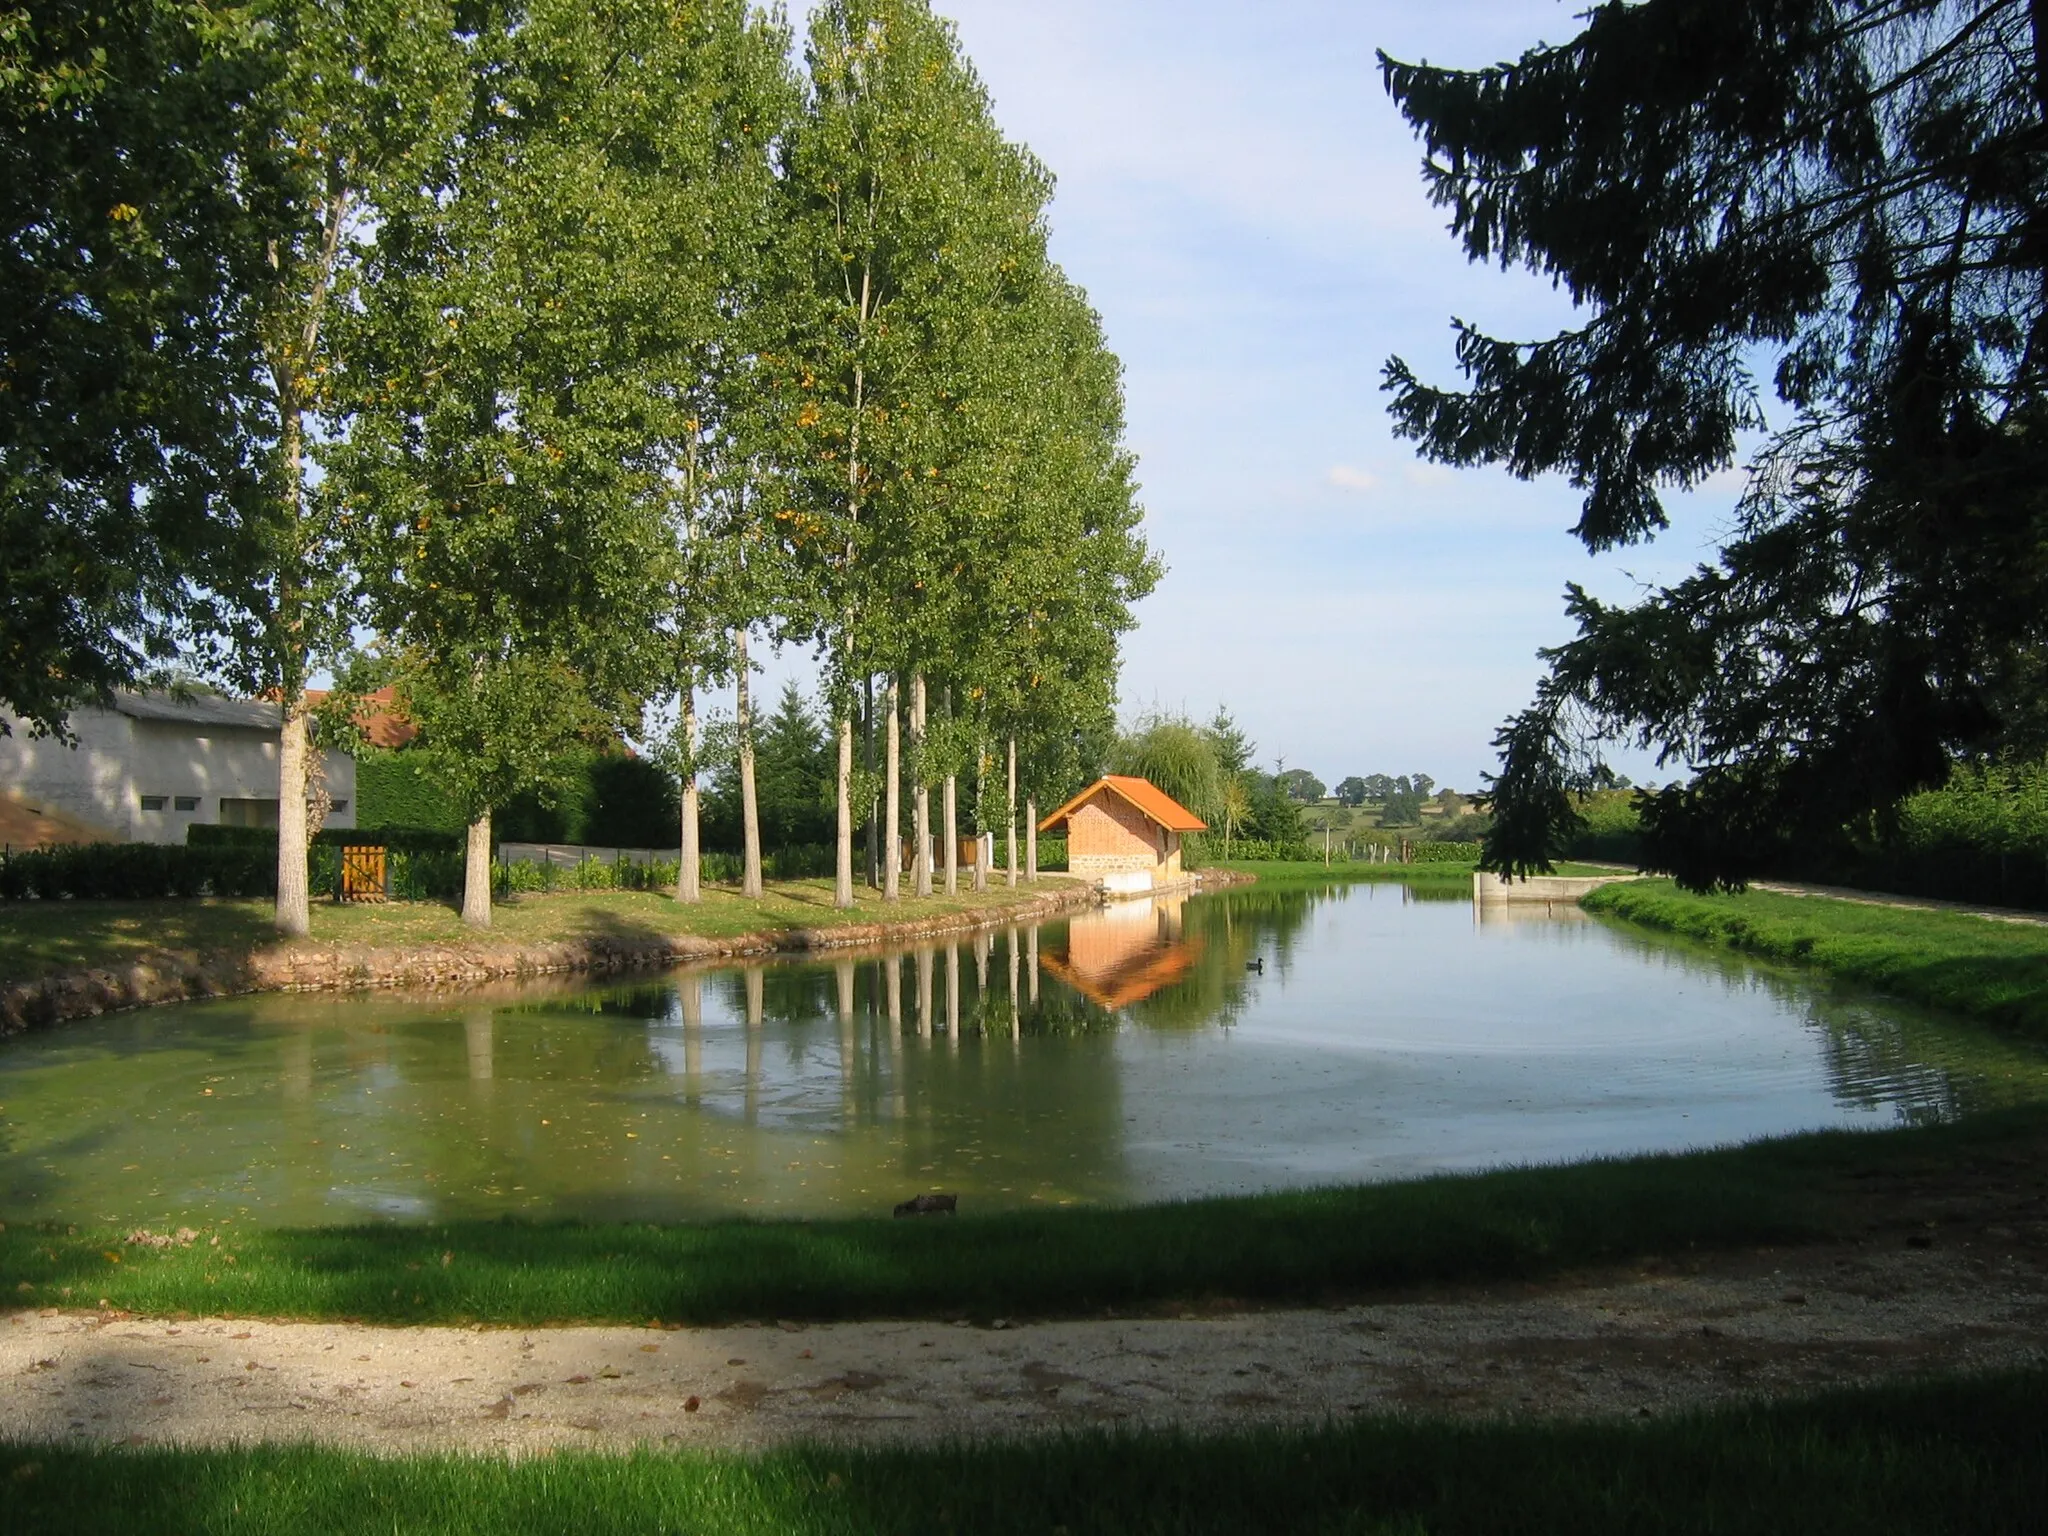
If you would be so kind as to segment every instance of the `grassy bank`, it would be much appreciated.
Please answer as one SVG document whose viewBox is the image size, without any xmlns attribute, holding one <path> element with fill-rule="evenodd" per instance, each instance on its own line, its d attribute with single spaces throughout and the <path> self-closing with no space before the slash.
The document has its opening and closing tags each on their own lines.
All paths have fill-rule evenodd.
<svg viewBox="0 0 2048 1536">
<path fill-rule="evenodd" d="M 1010 890 L 998 876 L 988 891 L 884 903 L 879 894 L 857 887 L 855 909 L 835 910 L 830 879 L 771 882 L 760 901 L 747 900 L 733 887 L 708 887 L 700 904 L 681 905 L 665 894 L 609 891 L 517 895 L 496 905 L 487 937 L 462 925 L 456 908 L 435 902 L 353 905 L 313 903 L 311 945 L 399 948 L 489 941 L 512 945 L 628 935 L 726 939 L 754 933 L 786 933 L 883 922 L 918 922 L 1009 905 L 1066 887 L 1064 876 Z M 158 951 L 247 955 L 277 944 L 269 901 L 192 899 L 142 902 L 96 901 L 26 902 L 0 906 L 0 985 L 88 967 L 119 967 Z"/>
<path fill-rule="evenodd" d="M 161 1249 L 125 1242 L 122 1230 L 12 1225 L 0 1230 L 0 1301 L 18 1304 L 386 1322 L 699 1322 L 783 1318 L 1063 1316 L 1253 1302 L 1303 1302 L 1419 1285 L 1538 1277 L 1612 1261 L 1682 1260 L 1691 1251 L 2011 1219 L 2002 1199 L 2032 1199 L 2024 1178 L 2048 1153 L 2048 1106 L 2022 1106 L 1948 1125 L 1879 1133 L 1821 1132 L 1724 1150 L 1126 1209 L 1083 1209 L 911 1221 L 723 1222 L 689 1226 L 473 1223 L 280 1230 L 227 1223 Z"/>
<path fill-rule="evenodd" d="M 839 1536 L 917 1531 L 1088 1535 L 1268 1531 L 1319 1533 L 1677 1533 L 2018 1532 L 2036 1528 L 2048 1487 L 2048 1373 L 2020 1373 L 1972 1380 L 1918 1384 L 1629 1424 L 1482 1424 L 1370 1419 L 1315 1430 L 1208 1437 L 1090 1432 L 1050 1441 L 882 1452 L 803 1447 L 744 1458 L 648 1453 L 623 1458 L 569 1453 L 514 1462 L 449 1457 L 388 1459 L 336 1451 L 280 1448 L 209 1452 L 0 1447 L 0 1531 L 115 1530 L 140 1533 L 472 1533 L 701 1531 Z"/>
<path fill-rule="evenodd" d="M 2048 1038 L 2048 926 L 1995 921 L 1960 913 L 1887 907 L 1758 891 L 1702 897 L 1684 892 L 1667 880 L 1608 885 L 1585 898 L 1583 905 L 1591 911 L 1765 958 L 1795 963 L 1902 998 Z"/>
</svg>

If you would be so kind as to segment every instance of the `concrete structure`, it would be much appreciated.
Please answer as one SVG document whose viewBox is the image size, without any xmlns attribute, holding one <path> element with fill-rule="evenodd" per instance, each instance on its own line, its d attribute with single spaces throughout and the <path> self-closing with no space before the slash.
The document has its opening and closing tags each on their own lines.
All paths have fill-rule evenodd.
<svg viewBox="0 0 2048 1536">
<path fill-rule="evenodd" d="M 1186 833 L 1206 830 L 1206 824 L 1144 778 L 1111 775 L 1101 778 L 1044 819 L 1037 830 L 1047 833 L 1067 828 L 1069 874 L 1093 878 L 1106 891 L 1118 894 L 1139 893 L 1183 881 L 1182 840 Z"/>
<path fill-rule="evenodd" d="M 268 827 L 277 826 L 277 760 L 281 710 L 275 703 L 204 696 L 181 699 L 166 693 L 120 693 L 111 708 L 81 707 L 70 716 L 76 746 L 48 737 L 33 739 L 25 722 L 0 712 L 11 733 L 0 738 L 0 787 L 18 800 L 87 826 L 102 840 L 181 844 L 194 823 Z M 319 754 L 330 804 L 324 826 L 355 826 L 355 763 L 347 753 Z"/>
<path fill-rule="evenodd" d="M 1574 904 L 1591 891 L 1607 884 L 1638 879 L 1636 874 L 1619 874 L 1589 877 L 1535 876 L 1510 881 L 1497 874 L 1477 870 L 1473 877 L 1473 898 L 1479 906 L 1514 904 Z"/>
</svg>

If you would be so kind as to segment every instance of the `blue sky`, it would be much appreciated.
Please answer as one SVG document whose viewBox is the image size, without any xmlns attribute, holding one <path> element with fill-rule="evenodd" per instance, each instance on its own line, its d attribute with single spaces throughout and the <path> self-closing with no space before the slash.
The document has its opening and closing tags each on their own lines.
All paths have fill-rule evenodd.
<svg viewBox="0 0 2048 1536">
<path fill-rule="evenodd" d="M 1130 445 L 1139 457 L 1149 537 L 1170 568 L 1126 646 L 1124 710 L 1231 708 L 1270 764 L 1280 756 L 1333 782 L 1347 773 L 1427 771 L 1441 783 L 1476 788 L 1496 725 L 1529 699 L 1539 646 L 1568 637 L 1560 593 L 1570 579 L 1612 598 L 1678 573 L 1703 556 L 1734 505 L 1732 476 L 1674 505 L 1675 527 L 1654 545 L 1593 559 L 1567 534 L 1578 505 L 1568 485 L 1424 465 L 1390 433 L 1378 380 L 1384 359 L 1398 353 L 1427 377 L 1452 382 L 1449 318 L 1455 314 L 1503 336 L 1543 336 L 1570 319 L 1569 305 L 1533 276 L 1468 266 L 1423 192 L 1417 146 L 1380 86 L 1373 49 L 1444 64 L 1483 65 L 1576 32 L 1572 7 L 1535 0 L 1441 0 L 1428 6 L 1360 0 L 938 0 L 991 92 L 1004 131 L 1032 148 L 1059 178 L 1051 214 L 1054 256 L 1086 287 L 1126 368 Z"/>
</svg>

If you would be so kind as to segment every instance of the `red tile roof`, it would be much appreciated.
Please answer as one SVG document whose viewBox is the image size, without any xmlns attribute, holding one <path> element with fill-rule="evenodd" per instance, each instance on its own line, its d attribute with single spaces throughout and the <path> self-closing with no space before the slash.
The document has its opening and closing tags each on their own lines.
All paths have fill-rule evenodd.
<svg viewBox="0 0 2048 1536">
<path fill-rule="evenodd" d="M 407 744 L 418 734 L 417 727 L 397 709 L 393 688 L 387 686 L 361 695 L 362 705 L 355 718 L 356 725 L 362 729 L 369 744 L 380 748 L 393 749 Z M 328 690 L 306 689 L 305 696 L 309 704 L 317 706 L 328 696 Z"/>
<path fill-rule="evenodd" d="M 1039 831 L 1048 832 L 1064 822 L 1085 803 L 1104 791 L 1114 792 L 1142 813 L 1168 830 L 1183 832 L 1205 831 L 1208 825 L 1147 780 L 1133 776 L 1105 775 L 1041 821 Z"/>
</svg>

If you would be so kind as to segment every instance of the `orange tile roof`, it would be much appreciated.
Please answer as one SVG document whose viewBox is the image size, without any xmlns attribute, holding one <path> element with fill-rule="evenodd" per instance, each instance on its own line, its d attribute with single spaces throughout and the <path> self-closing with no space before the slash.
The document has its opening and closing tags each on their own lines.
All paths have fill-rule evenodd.
<svg viewBox="0 0 2048 1536">
<path fill-rule="evenodd" d="M 1039 831 L 1048 832 L 1064 822 L 1086 802 L 1104 790 L 1114 792 L 1145 815 L 1170 831 L 1195 832 L 1207 830 L 1207 824 L 1147 780 L 1136 776 L 1105 775 L 1041 821 Z"/>
<path fill-rule="evenodd" d="M 362 704 L 355 721 L 371 746 L 392 749 L 408 744 L 418 733 L 417 727 L 397 709 L 394 688 L 388 686 L 362 694 Z M 328 690 L 306 689 L 305 696 L 308 703 L 317 706 L 328 696 Z"/>
</svg>

